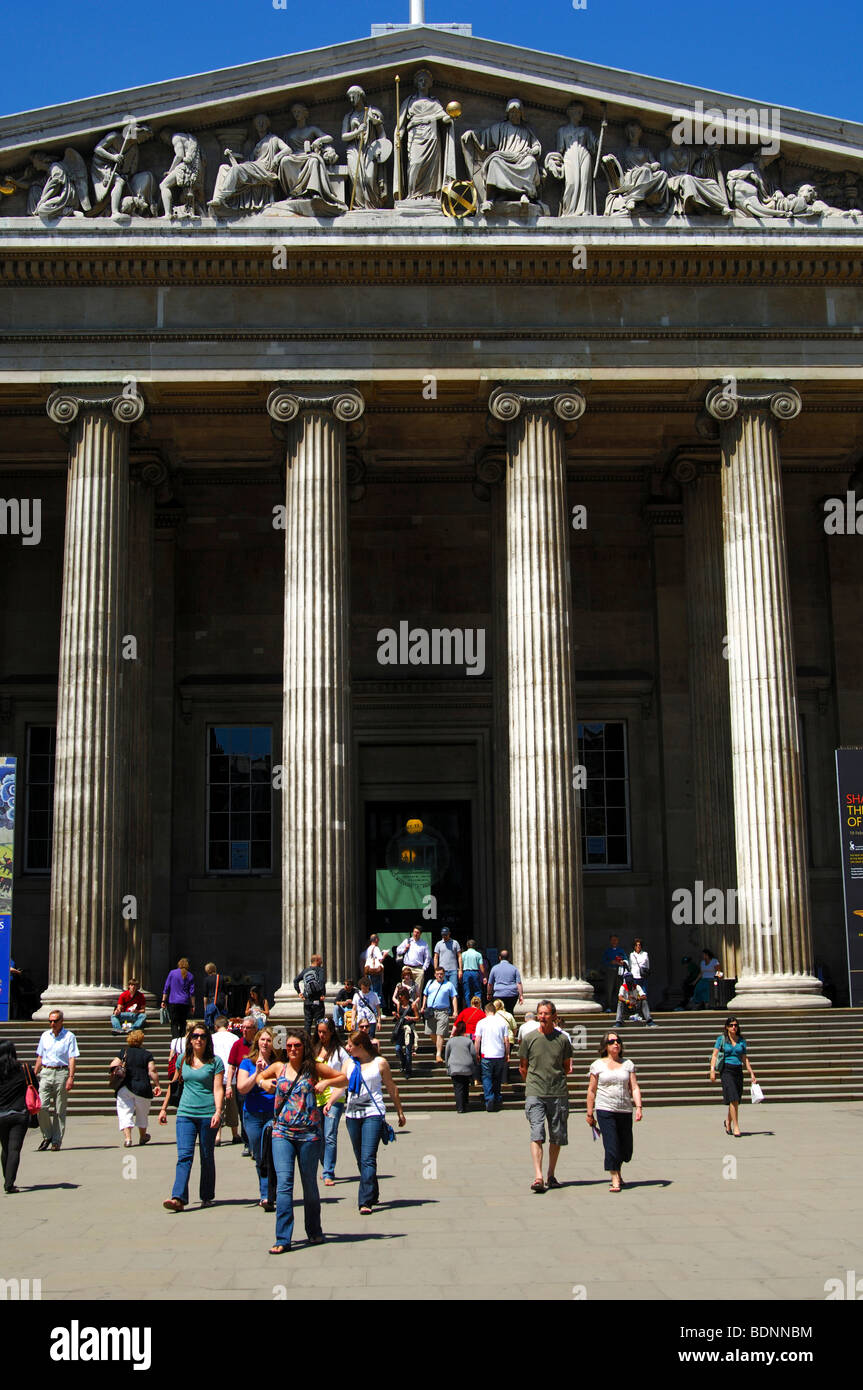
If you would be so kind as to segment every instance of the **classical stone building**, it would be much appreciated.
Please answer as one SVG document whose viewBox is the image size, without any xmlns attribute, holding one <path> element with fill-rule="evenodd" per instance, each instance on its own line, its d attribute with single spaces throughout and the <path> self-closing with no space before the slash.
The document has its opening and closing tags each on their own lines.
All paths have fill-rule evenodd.
<svg viewBox="0 0 863 1390">
<path fill-rule="evenodd" d="M 287 1010 L 295 971 L 321 949 L 332 981 L 352 974 L 370 929 L 397 940 L 415 920 L 512 949 L 532 995 L 549 991 L 567 1007 L 594 1008 L 589 978 L 612 931 L 646 939 L 656 1002 L 678 998 L 682 957 L 711 946 L 739 979 L 736 1005 L 825 1003 L 815 963 L 845 999 L 845 947 L 832 757 L 837 745 L 863 743 L 860 539 L 825 529 L 825 499 L 852 494 L 860 476 L 863 126 L 794 111 L 742 110 L 738 99 L 418 25 L 402 32 L 1 119 L 0 473 L 4 506 L 0 752 L 20 758 L 13 949 L 54 1003 L 77 1015 L 104 1009 L 132 966 L 155 991 L 178 956 L 261 977 Z"/>
</svg>

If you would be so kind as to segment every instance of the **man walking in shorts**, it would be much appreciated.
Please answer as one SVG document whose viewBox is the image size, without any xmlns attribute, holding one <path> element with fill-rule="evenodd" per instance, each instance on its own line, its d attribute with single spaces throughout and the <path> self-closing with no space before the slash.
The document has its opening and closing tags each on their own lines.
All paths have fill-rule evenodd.
<svg viewBox="0 0 863 1390">
<path fill-rule="evenodd" d="M 567 1144 L 568 1095 L 567 1078 L 572 1068 L 572 1045 L 568 1034 L 556 1027 L 556 1007 L 551 1001 L 542 1000 L 537 1009 L 538 1029 L 522 1038 L 519 1051 L 519 1070 L 525 1085 L 525 1113 L 530 1125 L 531 1153 L 536 1177 L 530 1189 L 538 1194 L 561 1186 L 555 1176 L 555 1169 L 561 1147 Z M 543 1147 L 546 1137 L 546 1120 L 548 1124 L 549 1152 L 547 1180 L 543 1182 Z"/>
</svg>

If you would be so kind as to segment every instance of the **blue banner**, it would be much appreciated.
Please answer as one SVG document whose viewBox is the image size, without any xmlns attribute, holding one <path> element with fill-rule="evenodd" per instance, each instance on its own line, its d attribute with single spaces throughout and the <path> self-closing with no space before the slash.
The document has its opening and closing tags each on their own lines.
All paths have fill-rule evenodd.
<svg viewBox="0 0 863 1390">
<path fill-rule="evenodd" d="M 14 863 L 14 821 L 16 778 L 16 758 L 3 756 L 0 760 L 0 1022 L 8 1022 L 10 1012 L 10 982 L 13 869 Z"/>
</svg>

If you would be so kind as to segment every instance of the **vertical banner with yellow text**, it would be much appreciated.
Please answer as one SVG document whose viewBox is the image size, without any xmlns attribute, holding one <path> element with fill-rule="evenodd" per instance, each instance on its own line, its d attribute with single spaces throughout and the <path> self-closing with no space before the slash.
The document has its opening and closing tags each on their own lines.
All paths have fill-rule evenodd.
<svg viewBox="0 0 863 1390">
<path fill-rule="evenodd" d="M 10 1015 L 10 985 L 12 902 L 14 845 L 14 821 L 17 760 L 13 757 L 0 757 L 0 1022 L 8 1022 Z"/>
<path fill-rule="evenodd" d="M 836 751 L 836 760 L 845 912 L 847 937 L 850 1001 L 852 1007 L 863 1005 L 863 748 L 841 748 Z"/>
</svg>

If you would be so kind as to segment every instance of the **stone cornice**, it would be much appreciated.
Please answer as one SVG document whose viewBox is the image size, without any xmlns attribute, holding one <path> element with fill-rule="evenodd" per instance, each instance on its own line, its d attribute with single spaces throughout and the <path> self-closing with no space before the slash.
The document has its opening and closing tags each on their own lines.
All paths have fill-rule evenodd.
<svg viewBox="0 0 863 1390">
<path fill-rule="evenodd" d="M 809 239 L 796 233 L 743 236 L 712 234 L 709 246 L 683 229 L 670 237 L 652 234 L 662 229 L 629 229 L 629 235 L 588 240 L 575 222 L 551 244 L 543 237 L 488 238 L 471 244 L 441 236 L 439 246 L 389 244 L 380 236 L 339 245 L 331 241 L 287 243 L 287 266 L 274 269 L 273 243 L 285 235 L 278 227 L 269 228 L 258 243 L 197 235 L 178 245 L 149 237 L 138 246 L 113 237 L 112 244 L 92 245 L 39 236 L 11 238 L 0 229 L 0 284 L 8 286 L 164 286 L 172 283 L 204 287 L 405 286 L 552 285 L 583 289 L 595 285 L 761 285 L 863 285 L 863 235 L 858 227 L 839 233 L 811 228 Z M 572 244 L 586 245 L 585 269 L 573 270 Z"/>
</svg>

